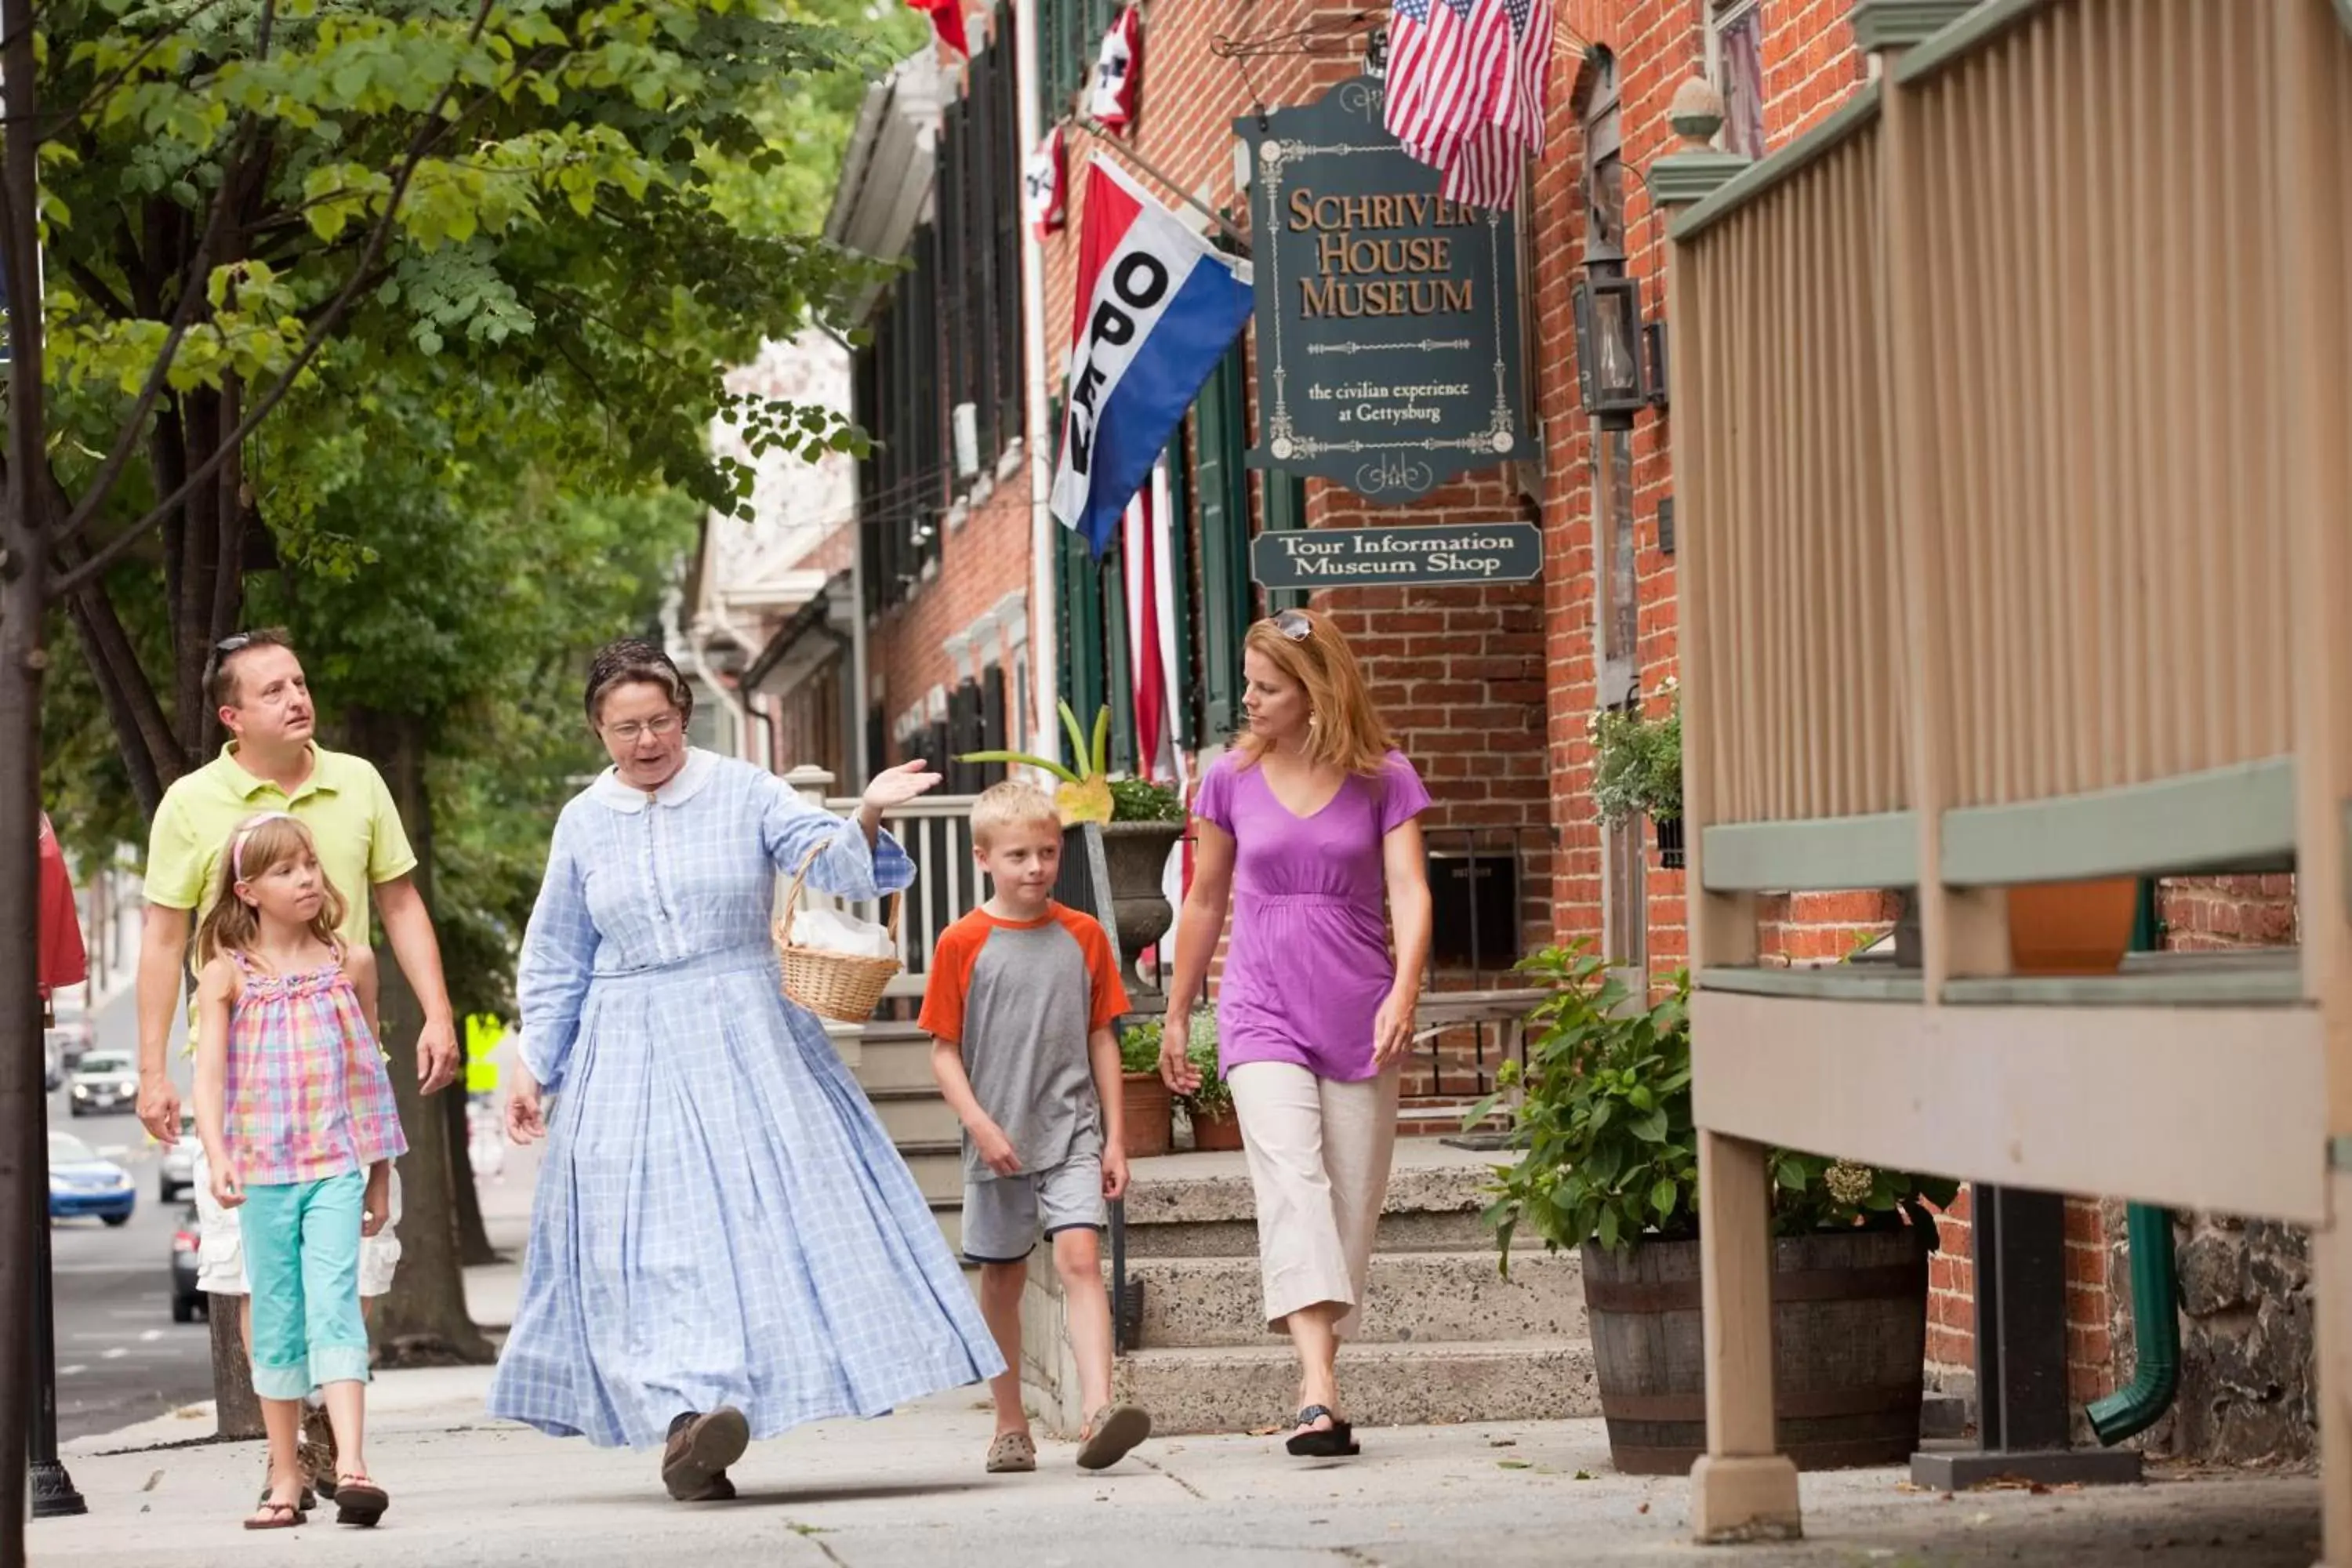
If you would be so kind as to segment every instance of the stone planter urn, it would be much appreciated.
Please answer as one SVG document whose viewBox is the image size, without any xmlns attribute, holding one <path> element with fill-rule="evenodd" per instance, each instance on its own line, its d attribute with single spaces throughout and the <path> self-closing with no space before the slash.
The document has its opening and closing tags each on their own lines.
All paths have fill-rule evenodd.
<svg viewBox="0 0 2352 1568">
<path fill-rule="evenodd" d="M 1175 913 L 1162 889 L 1162 878 L 1170 852 L 1182 836 L 1185 825 L 1180 821 L 1115 821 L 1099 826 L 1113 904 L 1114 925 L 1123 962 L 1133 963 L 1140 952 L 1162 938 L 1174 922 Z"/>
</svg>

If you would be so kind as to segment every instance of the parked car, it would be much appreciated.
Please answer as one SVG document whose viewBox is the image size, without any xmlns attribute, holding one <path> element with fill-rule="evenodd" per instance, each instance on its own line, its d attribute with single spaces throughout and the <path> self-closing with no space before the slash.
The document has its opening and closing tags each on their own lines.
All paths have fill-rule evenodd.
<svg viewBox="0 0 2352 1568">
<path fill-rule="evenodd" d="M 168 1204 L 194 1187 L 194 1161 L 201 1147 L 193 1114 L 183 1111 L 177 1141 L 163 1151 L 160 1163 L 159 1190 L 161 1199 Z"/>
<path fill-rule="evenodd" d="M 200 1220 L 196 1206 L 192 1202 L 183 1206 L 171 1244 L 172 1316 L 176 1323 L 192 1322 L 199 1312 L 208 1312 L 208 1300 L 198 1285 Z"/>
<path fill-rule="evenodd" d="M 79 1116 L 97 1111 L 122 1111 L 135 1109 L 138 1089 L 135 1067 L 130 1057 L 113 1052 L 93 1052 L 85 1056 L 72 1072 L 69 1091 L 70 1114 Z"/>
<path fill-rule="evenodd" d="M 79 1005 L 66 1000 L 56 1003 L 51 1029 L 60 1041 L 63 1067 L 70 1072 L 96 1045 L 96 1032 L 91 1019 Z"/>
<path fill-rule="evenodd" d="M 132 1178 L 122 1167 L 100 1156 L 89 1144 L 69 1133 L 53 1131 L 47 1134 L 49 1185 L 48 1212 L 51 1220 L 96 1215 L 110 1227 L 126 1224 L 135 1209 L 136 1194 Z"/>
<path fill-rule="evenodd" d="M 65 1070 L 61 1043 L 56 1031 L 50 1030 L 44 1034 L 44 1084 L 46 1092 L 54 1092 L 63 1081 Z"/>
</svg>

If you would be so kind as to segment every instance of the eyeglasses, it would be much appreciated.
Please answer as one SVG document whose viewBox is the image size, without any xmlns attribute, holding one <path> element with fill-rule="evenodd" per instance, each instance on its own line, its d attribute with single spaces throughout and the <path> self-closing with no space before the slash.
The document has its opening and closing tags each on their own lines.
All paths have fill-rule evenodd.
<svg viewBox="0 0 2352 1568">
<path fill-rule="evenodd" d="M 605 727 L 604 733 L 625 743 L 633 743 L 644 735 L 651 735 L 657 739 L 667 737 L 679 727 L 680 720 L 677 714 L 671 712 L 643 721 L 623 721 Z"/>
<path fill-rule="evenodd" d="M 1282 611 L 1268 619 L 1281 635 L 1295 642 L 1308 642 L 1313 635 L 1313 623 L 1306 614 L 1295 609 Z"/>
<path fill-rule="evenodd" d="M 240 651 L 251 644 L 254 639 L 254 633 L 237 633 L 223 638 L 213 645 L 213 650 L 215 656 L 226 656 Z"/>
</svg>

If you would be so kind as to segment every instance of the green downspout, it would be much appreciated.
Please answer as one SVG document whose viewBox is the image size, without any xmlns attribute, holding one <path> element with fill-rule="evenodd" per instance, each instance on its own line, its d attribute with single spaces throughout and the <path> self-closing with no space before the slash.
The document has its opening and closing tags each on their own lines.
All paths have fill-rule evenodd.
<svg viewBox="0 0 2352 1568">
<path fill-rule="evenodd" d="M 2180 1351 L 2174 1234 L 2169 1211 L 2153 1205 L 2129 1204 L 2126 1223 L 2133 1306 L 2136 1371 L 2131 1384 L 2086 1406 L 2085 1413 L 2093 1432 L 2103 1445 L 2111 1447 L 2147 1428 L 2168 1410 L 2177 1393 Z M 2135 951 L 2153 951 L 2160 946 L 2153 879 L 2143 879 L 2133 936 Z"/>
</svg>

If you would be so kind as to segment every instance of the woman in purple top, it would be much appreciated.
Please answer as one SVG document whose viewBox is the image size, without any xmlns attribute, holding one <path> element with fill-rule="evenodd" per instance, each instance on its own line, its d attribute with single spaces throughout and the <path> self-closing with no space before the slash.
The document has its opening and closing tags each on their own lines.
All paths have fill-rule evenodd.
<svg viewBox="0 0 2352 1568">
<path fill-rule="evenodd" d="M 1251 626 L 1244 642 L 1246 732 L 1202 777 L 1193 809 L 1200 822 L 1192 883 L 1181 917 L 1160 1063 L 1163 1079 L 1181 1093 L 1199 1086 L 1187 1057 L 1187 1023 L 1232 908 L 1234 927 L 1217 997 L 1221 1067 L 1234 1095 L 1255 1193 L 1266 1321 L 1291 1337 L 1301 1363 L 1300 1406 L 1289 1452 L 1322 1456 L 1357 1453 L 1350 1423 L 1339 1414 L 1338 1342 L 1354 1331 L 1393 1147 L 1400 1062 L 1412 1037 L 1417 985 L 1430 945 L 1432 913 L 1418 816 L 1430 800 L 1410 762 L 1391 748 L 1350 649 L 1328 617 L 1288 610 Z"/>
</svg>

